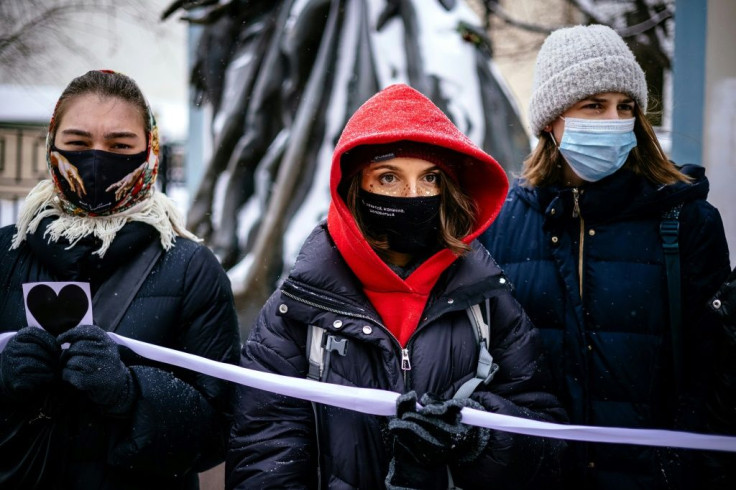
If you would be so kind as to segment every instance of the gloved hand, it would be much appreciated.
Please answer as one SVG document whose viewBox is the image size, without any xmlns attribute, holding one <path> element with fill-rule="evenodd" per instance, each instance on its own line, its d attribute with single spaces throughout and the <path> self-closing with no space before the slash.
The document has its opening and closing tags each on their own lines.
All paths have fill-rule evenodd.
<svg viewBox="0 0 736 490">
<path fill-rule="evenodd" d="M 460 411 L 465 407 L 484 410 L 483 406 L 468 398 L 462 399 L 438 400 L 428 394 L 423 395 L 420 401 L 423 406 L 417 409 L 416 405 L 417 397 L 415 392 L 410 392 L 399 397 L 397 401 L 397 417 L 389 421 L 389 431 L 394 437 L 394 448 L 401 447 L 402 451 L 411 457 L 419 464 L 429 466 L 442 465 L 455 462 L 468 463 L 477 459 L 487 444 L 490 436 L 489 429 L 462 424 Z"/>
<path fill-rule="evenodd" d="M 439 483 L 446 473 L 445 467 L 431 468 L 417 462 L 415 458 L 400 444 L 399 445 L 394 438 L 393 449 L 393 456 L 389 465 L 389 470 L 385 479 L 386 490 L 417 490 L 437 487 Z M 438 468 L 442 474 L 437 474 Z"/>
<path fill-rule="evenodd" d="M 4 349 L 0 354 L 0 388 L 10 397 L 18 401 L 27 401 L 41 396 L 44 389 L 59 377 L 59 359 L 61 351 L 60 345 L 52 335 L 41 328 L 35 327 L 26 327 L 19 330 L 8 342 Z"/>
<path fill-rule="evenodd" d="M 99 327 L 92 325 L 79 325 L 58 336 L 59 344 L 70 343 L 69 348 L 63 352 L 61 357 L 62 379 L 80 391 L 85 392 L 90 400 L 101 407 L 107 414 L 122 415 L 129 411 L 138 394 L 130 371 L 121 361 L 117 344 Z"/>
</svg>

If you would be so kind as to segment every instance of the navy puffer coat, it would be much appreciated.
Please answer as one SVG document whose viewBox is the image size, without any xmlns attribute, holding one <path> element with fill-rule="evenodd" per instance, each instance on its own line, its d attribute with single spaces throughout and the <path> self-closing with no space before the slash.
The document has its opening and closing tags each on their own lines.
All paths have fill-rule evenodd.
<svg viewBox="0 0 736 490">
<path fill-rule="evenodd" d="M 545 354 L 549 358 L 562 402 L 574 424 L 705 431 L 704 399 L 711 386 L 710 361 L 716 330 L 714 318 L 706 309 L 706 302 L 729 272 L 728 251 L 719 212 L 706 201 L 709 186 L 701 167 L 690 165 L 681 169 L 695 180 L 690 184 L 683 183 L 658 187 L 625 169 L 607 178 L 580 188 L 527 188 L 515 183 L 500 216 L 480 239 L 515 285 L 515 295 L 541 332 Z M 703 453 L 630 445 L 572 443 L 566 482 L 580 488 L 610 489 L 633 488 L 704 488 L 696 461 Z M 663 213 L 682 203 L 679 219 L 682 301 L 683 390 L 675 395 L 665 260 L 659 229 Z"/>
<path fill-rule="evenodd" d="M 536 332 L 511 294 L 507 280 L 486 251 L 475 241 L 472 252 L 454 262 L 443 274 L 434 289 L 418 327 L 404 350 L 411 369 L 402 369 L 402 347 L 386 329 L 352 273 L 343 260 L 324 226 L 318 227 L 307 240 L 290 275 L 266 303 L 243 349 L 244 367 L 301 378 L 307 377 L 306 337 L 309 324 L 321 327 L 338 339 L 348 341 L 344 356 L 332 351 L 325 365 L 324 381 L 340 385 L 364 387 L 400 392 L 434 393 L 443 399 L 450 398 L 464 382 L 475 375 L 479 348 L 465 309 L 489 297 L 491 310 L 491 353 L 500 369 L 488 386 L 481 385 L 472 396 L 490 412 L 549 421 L 565 420 L 557 400 L 545 390 Z M 339 489 L 382 488 L 391 456 L 385 444 L 387 418 L 321 405 L 316 407 L 319 430 L 315 430 L 315 414 L 309 402 L 242 387 L 227 460 L 228 488 L 317 488 L 318 464 L 323 488 Z M 451 467 L 455 483 L 462 488 L 521 488 L 555 464 L 563 442 L 496 431 L 482 456 L 471 465 Z M 437 468 L 437 488 L 447 488 L 446 468 Z"/>
<path fill-rule="evenodd" d="M 198 473 L 224 460 L 231 408 L 232 386 L 225 382 L 190 371 L 150 362 L 121 347 L 122 361 L 131 368 L 139 393 L 130 416 L 107 417 L 80 393 L 61 383 L 47 398 L 44 407 L 17 406 L 7 399 L 0 399 L 0 442 L 17 427 L 14 422 L 31 410 L 45 410 L 54 429 L 49 458 L 39 489 L 198 489 Z M 142 285 L 115 331 L 123 336 L 228 363 L 238 363 L 239 333 L 229 280 L 213 254 L 204 246 L 180 237 L 169 251 L 163 252 Z M 123 267 L 153 240 L 159 240 L 158 232 L 145 223 L 131 222 L 118 232 L 110 248 L 102 259 L 91 253 L 100 246 L 92 237 L 85 238 L 70 248 L 66 241 L 48 242 L 43 235 L 46 221 L 42 223 L 37 232 L 29 235 L 18 249 L 9 250 L 15 226 L 0 228 L 0 320 L 0 332 L 17 331 L 27 325 L 21 284 L 28 282 L 51 281 L 89 281 L 93 294 L 117 268 Z M 15 464 L 28 444 L 17 446 L 1 445 L 0 461 L 0 481 L 18 469 L 7 466 Z"/>
</svg>

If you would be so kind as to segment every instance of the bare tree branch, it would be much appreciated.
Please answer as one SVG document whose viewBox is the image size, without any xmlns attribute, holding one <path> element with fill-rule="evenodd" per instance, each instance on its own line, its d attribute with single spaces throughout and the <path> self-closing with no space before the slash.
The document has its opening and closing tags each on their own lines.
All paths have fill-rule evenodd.
<svg viewBox="0 0 736 490">
<path fill-rule="evenodd" d="M 544 34 L 548 34 L 563 26 L 544 26 L 537 24 L 520 20 L 515 18 L 511 15 L 494 0 L 483 1 L 487 11 L 493 13 L 506 23 L 512 26 L 532 32 L 535 32 Z"/>
<path fill-rule="evenodd" d="M 87 9 L 94 9 L 96 5 L 84 4 L 69 4 L 49 7 L 48 9 L 34 12 L 38 14 L 28 19 L 16 19 L 14 31 L 6 34 L 0 32 L 0 56 L 6 48 L 7 49 L 17 43 L 23 43 L 23 38 L 36 35 L 39 29 L 46 27 L 49 23 L 56 22 L 67 13 L 71 13 Z"/>
<path fill-rule="evenodd" d="M 99 31 L 100 37 L 110 38 L 109 27 L 109 21 L 124 21 L 133 22 L 139 25 L 150 25 L 153 29 L 158 23 L 158 17 L 150 15 L 150 3 L 143 0 L 0 0 L 0 64 L 3 68 L 2 78 L 4 82 L 13 81 L 31 81 L 44 70 L 52 70 L 70 56 L 90 58 L 94 57 L 89 46 L 76 40 L 76 33 L 81 32 L 87 33 Z M 104 28 L 107 21 L 108 29 Z"/>
<path fill-rule="evenodd" d="M 614 28 L 618 34 L 625 38 L 629 37 L 633 37 L 643 33 L 655 27 L 659 24 L 670 18 L 674 17 L 674 13 L 666 7 L 664 10 L 656 13 L 648 19 L 640 23 L 622 28 Z M 570 0 L 571 3 L 583 13 L 590 18 L 596 23 L 603 24 L 608 24 L 605 20 L 600 18 L 590 7 L 589 3 L 578 0 Z"/>
<path fill-rule="evenodd" d="M 571 27 L 566 25 L 552 26 L 547 26 L 525 21 L 515 18 L 510 14 L 494 0 L 483 1 L 487 11 L 493 13 L 507 24 L 531 32 L 548 34 L 557 29 L 564 27 Z M 614 29 L 623 37 L 633 37 L 643 33 L 653 28 L 668 19 L 674 17 L 674 13 L 668 8 L 656 13 L 650 18 L 638 24 L 621 29 Z M 587 2 L 582 2 L 579 0 L 569 0 L 571 4 L 591 19 L 594 23 L 603 24 L 609 24 L 605 20 L 600 18 L 590 7 Z"/>
</svg>

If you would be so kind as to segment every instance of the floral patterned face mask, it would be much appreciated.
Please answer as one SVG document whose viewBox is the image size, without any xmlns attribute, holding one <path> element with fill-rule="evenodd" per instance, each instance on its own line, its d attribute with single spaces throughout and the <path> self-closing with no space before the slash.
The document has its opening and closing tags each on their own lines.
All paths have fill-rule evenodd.
<svg viewBox="0 0 736 490">
<path fill-rule="evenodd" d="M 134 191 L 147 166 L 147 150 L 133 155 L 127 155 L 99 150 L 67 151 L 52 146 L 51 158 L 56 164 L 52 171 L 56 173 L 56 180 L 60 183 L 62 191 L 67 200 L 88 213 L 101 214 L 113 209 Z"/>
</svg>

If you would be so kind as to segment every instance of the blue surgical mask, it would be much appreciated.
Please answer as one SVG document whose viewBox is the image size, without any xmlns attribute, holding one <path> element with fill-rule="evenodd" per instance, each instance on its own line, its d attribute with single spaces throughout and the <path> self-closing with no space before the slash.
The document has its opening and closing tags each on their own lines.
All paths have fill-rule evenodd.
<svg viewBox="0 0 736 490">
<path fill-rule="evenodd" d="M 565 124 L 563 136 L 558 147 L 561 153 L 574 172 L 582 179 L 589 182 L 595 182 L 613 174 L 623 166 L 631 149 L 637 145 L 636 137 L 634 131 L 635 118 L 620 120 L 597 120 L 573 118 L 563 118 Z"/>
</svg>

